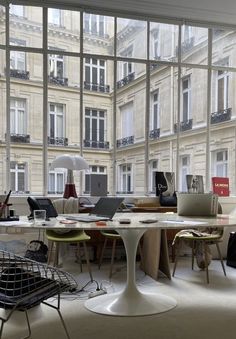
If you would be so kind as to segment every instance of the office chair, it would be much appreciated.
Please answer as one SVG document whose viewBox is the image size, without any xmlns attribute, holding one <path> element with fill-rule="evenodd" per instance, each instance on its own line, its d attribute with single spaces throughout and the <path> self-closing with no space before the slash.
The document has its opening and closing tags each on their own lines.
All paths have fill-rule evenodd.
<svg viewBox="0 0 236 339">
<path fill-rule="evenodd" d="M 68 273 L 41 263 L 1 250 L 0 251 L 0 308 L 5 310 L 4 316 L 0 316 L 1 323 L 0 332 L 0 339 L 2 338 L 4 325 L 11 317 L 15 311 L 22 311 L 25 313 L 28 330 L 28 335 L 23 338 L 25 339 L 31 337 L 31 329 L 28 312 L 28 309 L 32 308 L 42 303 L 57 310 L 67 338 L 70 339 L 70 337 L 60 310 L 60 296 L 63 291 L 75 291 L 78 285 L 75 279 Z M 57 297 L 57 304 L 53 305 L 46 301 L 46 300 L 52 297 Z"/>
<path fill-rule="evenodd" d="M 84 251 L 87 267 L 90 276 L 91 282 L 93 279 L 90 263 L 89 256 L 86 244 L 91 238 L 90 236 L 86 234 L 83 230 L 67 230 L 63 231 L 59 230 L 56 231 L 52 230 L 46 230 L 46 236 L 49 242 L 50 242 L 49 246 L 48 263 L 50 263 L 52 256 L 53 245 L 55 244 L 55 252 L 53 265 L 58 267 L 60 244 L 65 243 L 69 244 L 72 243 L 76 243 L 76 258 L 80 263 L 80 268 L 82 273 L 82 266 L 81 249 L 80 244 L 82 243 Z M 65 198 L 54 200 L 53 204 L 56 209 L 58 214 L 62 214 L 67 213 L 67 214 L 74 213 L 78 213 L 79 209 L 79 199 L 71 197 L 72 198 L 66 199 Z"/>
<path fill-rule="evenodd" d="M 177 243 L 177 248 L 172 276 L 174 277 L 177 265 L 180 247 L 183 242 L 185 242 L 191 247 L 192 251 L 192 271 L 194 267 L 194 257 L 198 258 L 196 257 L 200 251 L 200 258 L 198 261 L 198 266 L 202 269 L 206 271 L 206 280 L 209 284 L 209 274 L 208 267 L 210 263 L 209 254 L 209 248 L 208 246 L 212 245 L 216 245 L 217 250 L 220 260 L 224 275 L 226 276 L 226 272 L 222 256 L 220 249 L 219 244 L 222 241 L 224 229 L 219 227 L 217 228 L 209 228 L 205 230 L 201 231 L 190 229 L 182 230 L 176 234 L 173 244 Z M 218 204 L 218 214 L 222 214 L 222 209 L 220 204 Z"/>
<path fill-rule="evenodd" d="M 99 260 L 98 268 L 100 269 L 103 259 L 105 250 L 107 245 L 108 240 L 111 240 L 112 242 L 112 251 L 111 258 L 109 275 L 109 279 L 111 279 L 113 271 L 114 260 L 115 258 L 115 253 L 117 241 L 122 239 L 121 236 L 115 231 L 109 230 L 107 231 L 100 231 L 100 232 L 105 238 L 103 246 Z M 141 264 L 143 261 L 143 256 L 141 246 L 139 242 L 138 248 L 141 260 Z"/>
</svg>

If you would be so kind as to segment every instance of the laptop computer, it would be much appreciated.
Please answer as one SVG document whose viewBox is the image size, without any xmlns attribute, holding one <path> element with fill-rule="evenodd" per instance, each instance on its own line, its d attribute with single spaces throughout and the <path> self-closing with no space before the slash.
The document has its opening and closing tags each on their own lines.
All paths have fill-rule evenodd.
<svg viewBox="0 0 236 339">
<path fill-rule="evenodd" d="M 178 215 L 187 216 L 214 216 L 217 214 L 218 208 L 218 196 L 212 193 L 177 193 L 177 211 Z"/>
<path fill-rule="evenodd" d="M 66 219 L 84 222 L 88 222 L 101 221 L 111 220 L 113 217 L 118 208 L 124 199 L 125 198 L 109 197 L 103 197 L 98 200 L 98 201 L 92 210 L 89 215 L 68 216 L 66 216 Z"/>
</svg>

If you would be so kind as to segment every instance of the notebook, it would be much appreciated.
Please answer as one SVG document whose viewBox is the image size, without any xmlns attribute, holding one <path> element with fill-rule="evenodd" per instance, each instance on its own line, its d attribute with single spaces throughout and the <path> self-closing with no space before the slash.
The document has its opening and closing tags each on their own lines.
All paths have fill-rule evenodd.
<svg viewBox="0 0 236 339">
<path fill-rule="evenodd" d="M 98 201 L 94 207 L 89 215 L 67 216 L 66 215 L 66 219 L 71 220 L 86 222 L 101 221 L 111 220 L 113 217 L 118 208 L 124 199 L 125 198 L 109 197 L 103 197 L 98 200 Z"/>
<path fill-rule="evenodd" d="M 177 193 L 177 211 L 178 215 L 187 216 L 214 216 L 217 214 L 218 208 L 218 196 L 212 193 Z"/>
</svg>

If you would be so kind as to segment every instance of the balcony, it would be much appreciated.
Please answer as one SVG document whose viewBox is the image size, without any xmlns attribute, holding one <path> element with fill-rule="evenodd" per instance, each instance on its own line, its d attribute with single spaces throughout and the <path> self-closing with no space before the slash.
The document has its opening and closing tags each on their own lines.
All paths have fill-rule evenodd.
<svg viewBox="0 0 236 339">
<path fill-rule="evenodd" d="M 124 147 L 129 145 L 134 144 L 134 136 L 131 136 L 127 137 L 117 140 L 117 148 Z"/>
<path fill-rule="evenodd" d="M 48 135 L 48 143 L 49 145 L 62 146 L 68 146 L 68 138 L 60 137 L 49 137 Z"/>
<path fill-rule="evenodd" d="M 227 121 L 231 120 L 232 108 L 227 108 L 227 109 L 212 113 L 211 114 L 211 124 L 221 123 Z"/>
<path fill-rule="evenodd" d="M 48 75 L 48 80 L 50 84 L 52 84 L 62 86 L 68 86 L 68 78 L 59 77 L 55 77 L 50 75 L 49 77 Z"/>
<path fill-rule="evenodd" d="M 97 92 L 105 93 L 109 93 L 110 91 L 110 86 L 108 85 L 104 85 L 96 83 L 92 83 L 84 81 L 84 89 Z"/>
<path fill-rule="evenodd" d="M 10 69 L 10 77 L 18 78 L 21 79 L 25 80 L 29 80 L 30 73 L 29 72 L 29 71 L 14 69 Z"/>
<path fill-rule="evenodd" d="M 117 82 L 117 87 L 118 89 L 128 84 L 134 80 L 135 78 L 135 72 L 128 74 L 127 76 L 122 79 L 118 81 Z"/>
<path fill-rule="evenodd" d="M 180 122 L 180 126 L 179 131 L 182 132 L 189 130 L 193 129 L 192 128 L 192 119 L 188 119 L 190 120 L 187 120 Z M 175 123 L 174 126 L 174 133 L 177 133 L 178 131 L 178 123 Z"/>
<path fill-rule="evenodd" d="M 10 136 L 10 140 L 11 142 L 20 143 L 30 143 L 30 135 L 22 134 L 17 134 L 11 133 Z"/>
<path fill-rule="evenodd" d="M 105 141 L 100 141 L 88 140 L 84 140 L 84 147 L 90 148 L 103 149 L 109 149 L 109 142 Z"/>
<path fill-rule="evenodd" d="M 152 139 L 158 139 L 160 136 L 160 128 L 156 129 L 154 129 L 149 131 L 149 138 Z"/>
</svg>

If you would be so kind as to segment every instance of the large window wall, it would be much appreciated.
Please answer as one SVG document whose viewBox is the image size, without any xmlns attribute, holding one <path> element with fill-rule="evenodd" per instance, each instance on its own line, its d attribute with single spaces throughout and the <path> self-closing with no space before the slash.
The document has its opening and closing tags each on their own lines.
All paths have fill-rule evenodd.
<svg viewBox="0 0 236 339">
<path fill-rule="evenodd" d="M 150 20 L 140 17 L 122 17 L 113 13 L 105 14 L 78 9 L 56 8 L 11 4 L 5 6 L 0 0 L 0 88 L 1 92 L 0 115 L 0 194 L 11 189 L 16 194 L 32 194 L 36 195 L 61 194 L 66 176 L 66 169 L 50 170 L 50 163 L 59 154 L 81 154 L 90 164 L 90 172 L 74 174 L 79 194 L 89 194 L 90 190 L 86 181 L 93 169 L 105 168 L 108 181 L 108 192 L 112 195 L 155 195 L 155 171 L 175 171 L 177 190 L 186 191 L 185 174 L 202 174 L 206 191 L 211 190 L 211 176 L 229 176 L 231 194 L 235 194 L 236 181 L 235 174 L 235 134 L 236 101 L 234 96 L 236 84 L 236 63 L 235 59 L 236 33 L 235 27 L 229 28 L 194 24 L 169 19 L 168 23 L 158 18 Z"/>
</svg>

